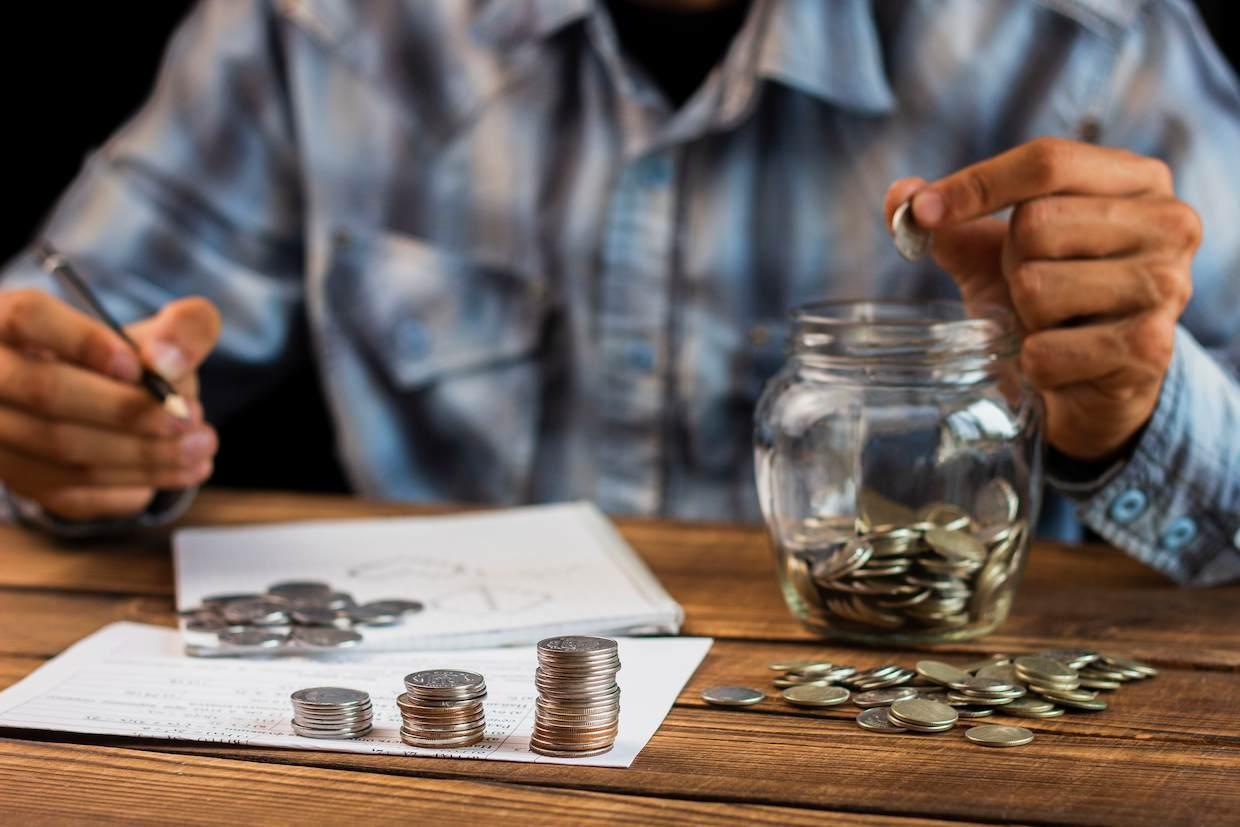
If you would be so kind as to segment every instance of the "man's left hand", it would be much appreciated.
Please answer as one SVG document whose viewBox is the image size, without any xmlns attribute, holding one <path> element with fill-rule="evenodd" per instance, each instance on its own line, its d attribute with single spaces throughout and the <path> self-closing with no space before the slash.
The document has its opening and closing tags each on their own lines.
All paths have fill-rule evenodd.
<svg viewBox="0 0 1240 827">
<path fill-rule="evenodd" d="M 1014 310 L 1023 334 L 1020 362 L 1023 374 L 1045 399 L 1047 440 L 1064 455 L 1087 461 L 1104 461 L 1120 455 L 1152 415 L 1171 359 L 1176 324 L 1191 295 L 1191 261 L 1202 235 L 1201 221 L 1192 208 L 1175 197 L 1170 169 L 1161 161 L 1120 150 L 1053 138 L 1040 138 L 931 183 L 915 178 L 898 179 L 889 189 L 884 203 L 888 226 L 896 208 L 911 197 L 916 224 L 933 232 L 933 257 L 956 281 L 966 305 L 991 302 Z M 1008 221 L 988 216 L 1008 207 L 1013 208 Z"/>
</svg>

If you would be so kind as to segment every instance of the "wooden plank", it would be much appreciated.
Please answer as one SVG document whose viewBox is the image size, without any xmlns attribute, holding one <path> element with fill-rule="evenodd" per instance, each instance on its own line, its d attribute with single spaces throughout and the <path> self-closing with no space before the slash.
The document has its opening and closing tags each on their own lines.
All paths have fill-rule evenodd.
<svg viewBox="0 0 1240 827">
<path fill-rule="evenodd" d="M 959 731 L 937 736 L 879 735 L 842 721 L 816 721 L 802 717 L 676 707 L 630 770 L 339 753 L 327 753 L 145 741 L 138 745 L 144 750 L 410 776 L 434 776 L 651 796 L 926 817 L 1045 824 L 1150 825 L 1200 824 L 1204 813 L 1226 821 L 1224 814 L 1240 812 L 1240 752 L 1232 741 L 1204 738 L 1192 743 L 1173 743 L 1042 733 L 1031 746 L 1001 751 L 968 744 Z M 116 746 L 117 740 L 72 735 L 73 740 Z"/>
<path fill-rule="evenodd" d="M 647 825 L 655 822 L 709 825 L 731 822 L 774 825 L 821 825 L 825 819 L 840 825 L 898 824 L 902 827 L 928 827 L 949 822 L 915 818 L 894 820 L 884 816 L 758 805 L 737 805 L 636 795 L 621 795 L 528 785 L 510 786 L 484 781 L 433 779 L 288 765 L 276 765 L 92 746 L 35 743 L 0 739 L 0 788 L 5 790 L 5 819 L 29 824 L 65 819 L 95 822 L 103 820 L 135 824 L 248 824 L 297 825 L 331 823 L 408 824 L 424 819 L 449 823 L 510 820 L 518 824 L 570 823 L 588 825 Z"/>
<path fill-rule="evenodd" d="M 11 590 L 0 589 L 0 654 L 51 657 L 83 637 L 114 621 L 125 620 L 172 626 L 176 624 L 171 599 L 167 597 L 123 596 Z"/>
</svg>

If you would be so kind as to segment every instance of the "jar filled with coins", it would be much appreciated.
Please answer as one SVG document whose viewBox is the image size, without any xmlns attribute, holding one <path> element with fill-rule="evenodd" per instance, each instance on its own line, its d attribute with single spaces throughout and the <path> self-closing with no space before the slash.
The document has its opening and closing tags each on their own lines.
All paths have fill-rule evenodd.
<svg viewBox="0 0 1240 827">
<path fill-rule="evenodd" d="M 879 644 L 936 642 L 982 636 L 1005 620 L 1021 576 L 1040 502 L 1042 441 L 1042 402 L 1019 375 L 1016 324 L 1008 310 L 955 303 L 844 302 L 809 305 L 796 310 L 788 360 L 765 387 L 755 418 L 755 455 L 758 492 L 775 551 L 779 581 L 790 609 L 807 627 L 830 638 Z"/>
</svg>

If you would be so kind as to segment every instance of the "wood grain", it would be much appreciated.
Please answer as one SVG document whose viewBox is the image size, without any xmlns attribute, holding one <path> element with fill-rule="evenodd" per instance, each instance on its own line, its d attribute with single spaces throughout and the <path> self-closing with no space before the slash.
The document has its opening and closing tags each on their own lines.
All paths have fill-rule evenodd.
<svg viewBox="0 0 1240 827">
<path fill-rule="evenodd" d="M 935 737 L 877 735 L 857 728 L 852 706 L 819 712 L 794 709 L 775 699 L 740 713 L 706 707 L 698 696 L 705 686 L 727 681 L 768 687 L 770 659 L 806 655 L 862 666 L 892 661 L 912 665 L 925 652 L 849 648 L 817 641 L 789 616 L 775 587 L 773 565 L 763 532 L 756 527 L 621 520 L 618 527 L 687 611 L 686 632 L 721 637 L 663 725 L 630 770 L 292 751 L 9 731 L 24 740 L 0 740 L 0 790 L 18 789 L 22 821 L 251 822 L 413 820 L 424 815 L 450 822 L 498 816 L 591 823 L 702 822 L 920 824 L 923 818 L 1007 823 L 1186 824 L 1225 820 L 1240 812 L 1240 732 L 1234 710 L 1240 707 L 1239 587 L 1183 591 L 1110 548 L 1038 545 L 1009 623 L 984 640 L 937 647 L 943 660 L 962 660 L 974 653 L 1033 651 L 1053 646 L 1084 645 L 1151 660 L 1164 669 L 1161 677 L 1120 689 L 1106 713 L 1022 723 L 1039 733 L 1034 744 L 1015 750 L 989 750 L 966 743 L 959 731 Z M 151 535 L 136 543 L 65 546 L 10 527 L 0 527 L 0 687 L 9 685 L 76 640 L 115 619 L 173 624 L 171 571 L 166 536 Z M 415 513 L 443 510 L 324 497 L 205 493 L 188 519 L 201 525 Z"/>
<path fill-rule="evenodd" d="M 682 797 L 739 804 L 763 804 L 909 816 L 1040 824 L 1201 825 L 1203 815 L 1240 813 L 1240 788 L 1233 782 L 1240 770 L 1240 752 L 1233 743 L 1174 743 L 1042 733 L 1033 744 L 1019 749 L 991 749 L 966 743 L 960 730 L 936 736 L 879 735 L 843 721 L 819 721 L 797 716 L 676 707 L 629 770 L 341 753 L 321 753 L 199 744 L 142 742 L 141 749 L 250 761 L 416 776 L 427 776 L 582 789 L 628 795 Z M 112 745 L 114 741 L 72 735 L 72 740 Z"/>
<path fill-rule="evenodd" d="M 838 825 L 896 824 L 900 827 L 925 827 L 948 824 L 943 821 L 823 811 L 759 805 L 736 805 L 634 795 L 621 796 L 531 785 L 513 786 L 470 780 L 430 780 L 413 777 L 154 753 L 137 750 L 63 744 L 36 744 L 0 739 L 0 789 L 5 790 L 5 820 L 35 823 L 67 820 L 135 824 L 234 824 L 297 825 L 334 823 L 411 824 L 423 819 L 450 824 L 485 820 L 520 824 L 643 825 L 659 822 L 713 826 L 729 820 L 758 825 L 821 825 L 825 818 Z"/>
</svg>

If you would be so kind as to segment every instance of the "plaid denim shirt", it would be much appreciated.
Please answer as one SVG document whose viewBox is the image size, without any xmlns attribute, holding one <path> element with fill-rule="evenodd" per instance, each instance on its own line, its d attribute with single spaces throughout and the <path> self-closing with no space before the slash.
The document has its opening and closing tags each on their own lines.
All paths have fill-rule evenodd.
<svg viewBox="0 0 1240 827">
<path fill-rule="evenodd" d="M 781 363 L 788 308 L 808 300 L 865 296 L 926 300 L 955 295 L 947 275 L 897 259 L 882 224 L 881 199 L 889 181 L 911 173 L 933 178 L 1042 134 L 1091 137 L 1165 159 L 1175 169 L 1178 193 L 1204 216 L 1207 238 L 1196 260 L 1195 287 L 1160 404 L 1131 460 L 1099 479 L 1047 499 L 1043 529 L 1070 538 L 1083 521 L 1125 550 L 1184 582 L 1211 583 L 1240 575 L 1240 176 L 1240 91 L 1186 0 L 871 0 L 758 0 L 720 67 L 685 106 L 673 110 L 646 76 L 623 57 L 604 8 L 586 0 L 365 0 L 215 0 L 202 4 L 176 36 L 150 102 L 92 158 L 49 220 L 47 235 L 90 274 L 117 315 L 135 320 L 182 294 L 207 295 L 221 307 L 227 326 L 203 374 L 205 402 L 214 421 L 229 417 L 296 360 L 313 358 L 321 370 L 339 433 L 338 451 L 358 492 L 379 497 L 505 503 L 588 497 L 610 511 L 690 518 L 757 518 L 751 455 L 752 406 L 764 381 Z M 25 254 L 8 267 L 5 285 L 48 284 Z"/>
</svg>

